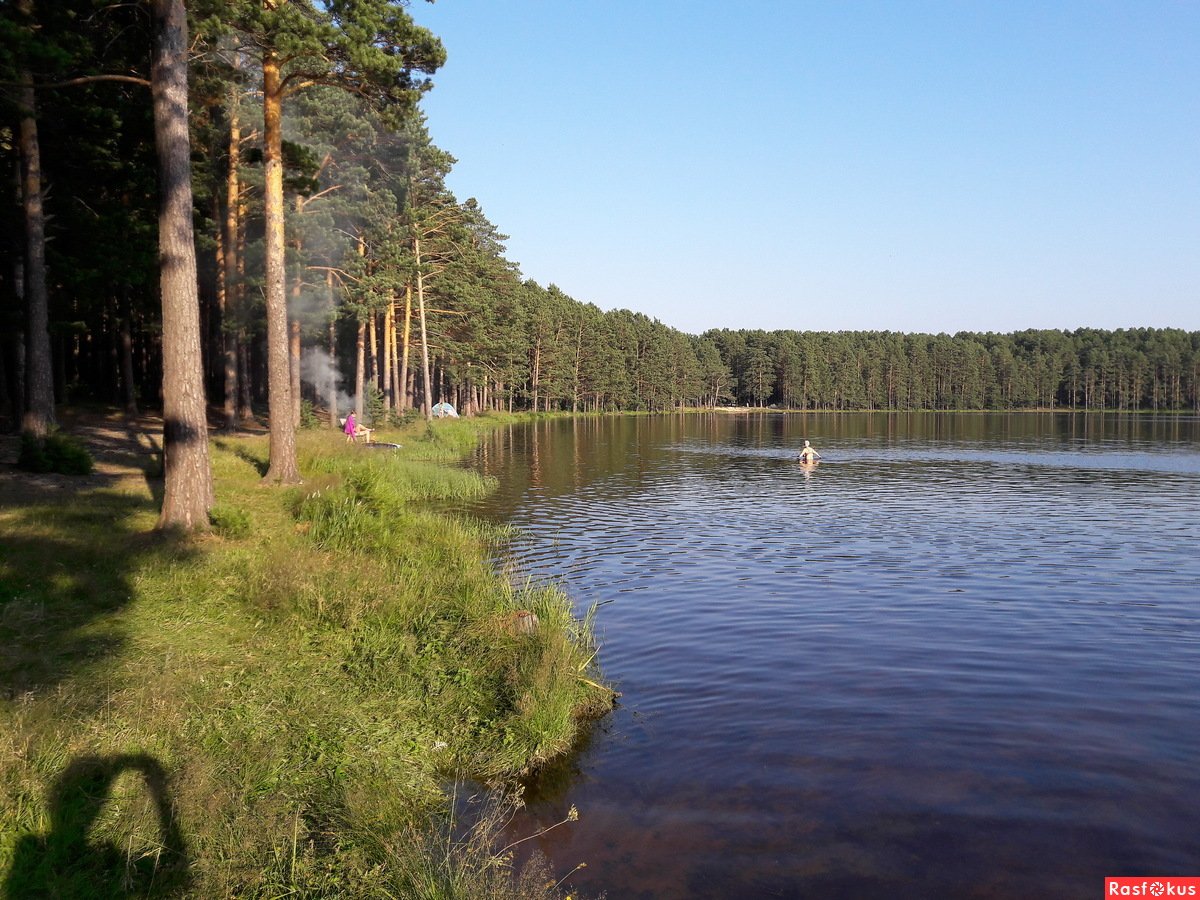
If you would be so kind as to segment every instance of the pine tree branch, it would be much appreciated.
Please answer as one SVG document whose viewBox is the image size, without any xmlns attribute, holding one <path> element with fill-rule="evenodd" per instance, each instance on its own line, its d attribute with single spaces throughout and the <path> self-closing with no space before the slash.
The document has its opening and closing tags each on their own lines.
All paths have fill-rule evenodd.
<svg viewBox="0 0 1200 900">
<path fill-rule="evenodd" d="M 146 87 L 151 87 L 151 80 L 135 76 L 115 75 L 89 75 L 60 82 L 37 84 L 33 84 L 34 90 L 55 89 L 101 82 L 112 82 L 129 83 Z M 0 82 L 0 86 L 12 87 L 21 85 L 15 82 Z"/>
</svg>

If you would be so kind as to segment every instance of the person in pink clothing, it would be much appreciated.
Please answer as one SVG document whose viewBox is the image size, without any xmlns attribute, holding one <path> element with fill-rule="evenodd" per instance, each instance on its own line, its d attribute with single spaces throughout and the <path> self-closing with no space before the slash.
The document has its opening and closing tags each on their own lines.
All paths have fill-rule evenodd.
<svg viewBox="0 0 1200 900">
<path fill-rule="evenodd" d="M 357 426 L 354 413 L 352 412 L 347 415 L 345 422 L 344 433 L 346 434 L 348 442 L 353 442 L 355 439 Z"/>
</svg>

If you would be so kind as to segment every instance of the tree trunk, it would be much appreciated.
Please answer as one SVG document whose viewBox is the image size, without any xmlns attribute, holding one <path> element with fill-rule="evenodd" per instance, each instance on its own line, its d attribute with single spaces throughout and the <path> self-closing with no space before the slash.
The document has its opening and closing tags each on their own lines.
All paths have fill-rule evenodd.
<svg viewBox="0 0 1200 900">
<path fill-rule="evenodd" d="M 423 285 L 423 274 L 421 268 L 420 238 L 414 238 L 414 245 L 415 257 L 417 265 L 417 287 L 423 375 L 423 387 L 424 391 L 423 406 L 426 421 L 432 421 L 432 402 L 427 333 L 426 316 Z"/>
<path fill-rule="evenodd" d="M 337 367 L 336 318 L 334 305 L 333 282 L 333 274 L 331 270 L 326 271 L 326 292 L 328 311 L 328 355 L 327 390 L 329 413 L 329 427 L 336 429 L 339 423 L 337 387 L 337 379 L 336 375 Z"/>
<path fill-rule="evenodd" d="M 399 355 L 399 338 L 396 317 L 396 308 L 393 300 L 391 312 L 391 339 L 390 343 L 392 398 L 392 409 L 399 413 L 400 407 L 400 395 L 401 389 Z"/>
<path fill-rule="evenodd" d="M 411 282 L 406 284 L 405 291 L 405 304 L 401 352 L 400 377 L 400 388 L 401 396 L 399 408 L 402 412 L 412 407 L 412 395 L 409 388 L 409 360 L 412 313 L 412 287 Z"/>
<path fill-rule="evenodd" d="M 121 379 L 125 411 L 128 416 L 136 416 L 138 412 L 133 360 L 132 311 L 128 284 L 124 290 L 123 307 L 120 313 L 120 355 Z"/>
<path fill-rule="evenodd" d="M 267 332 L 268 401 L 270 437 L 269 468 L 263 480 L 270 483 L 295 484 L 301 481 L 296 456 L 296 440 L 293 416 L 289 364 L 288 330 L 285 276 L 285 247 L 282 148 L 282 91 L 280 63 L 275 50 L 267 50 L 263 59 L 264 135 L 265 300 Z"/>
<path fill-rule="evenodd" d="M 369 373 L 369 380 L 374 393 L 380 390 L 380 372 L 378 348 L 377 312 L 373 311 L 369 314 L 368 327 L 369 360 L 370 364 Z"/>
<path fill-rule="evenodd" d="M 24 71 L 20 77 L 21 84 L 17 91 L 20 119 L 19 128 L 23 213 L 26 239 L 24 272 L 26 305 L 25 387 L 27 392 L 21 430 L 43 438 L 55 421 L 55 417 L 45 258 L 45 228 L 35 92 L 31 73 Z M 19 4 L 20 12 L 32 18 L 32 0 L 23 0 Z"/>
<path fill-rule="evenodd" d="M 534 346 L 532 366 L 531 367 L 531 394 L 532 410 L 535 414 L 538 410 L 541 349 L 540 342 Z"/>
<path fill-rule="evenodd" d="M 163 323 L 163 447 L 165 486 L 159 528 L 180 527 L 189 530 L 207 530 L 213 498 L 203 377 L 197 274 L 192 220 L 193 214 L 187 98 L 187 26 L 183 0 L 154 0 L 155 34 L 152 68 L 152 86 L 160 191 L 159 237 Z"/>
<path fill-rule="evenodd" d="M 356 421 L 361 421 L 363 416 L 365 379 L 365 351 L 366 329 L 365 323 L 360 317 L 357 323 L 356 340 L 355 397 L 355 415 Z"/>
<path fill-rule="evenodd" d="M 385 412 L 390 412 L 393 408 L 393 387 L 392 376 L 393 364 L 392 351 L 394 343 L 394 302 L 389 302 L 384 314 L 383 344 L 383 359 L 382 386 Z"/>
<path fill-rule="evenodd" d="M 232 294 L 237 320 L 237 343 L 236 352 L 238 373 L 237 377 L 238 421 L 248 423 L 253 420 L 254 379 L 252 375 L 252 344 L 254 339 L 245 320 L 248 315 L 246 300 L 245 277 L 247 230 L 247 213 L 245 203 L 239 193 L 235 226 L 237 231 L 236 280 Z"/>
<path fill-rule="evenodd" d="M 237 348 L 238 365 L 239 371 L 238 386 L 239 408 L 238 417 L 239 421 L 249 423 L 253 418 L 253 387 L 251 349 L 251 341 L 248 335 L 243 332 L 239 337 Z"/>
<path fill-rule="evenodd" d="M 12 268 L 10 273 L 12 288 L 12 295 L 15 299 L 17 315 L 13 319 L 15 326 L 7 337 L 10 349 L 4 359 L 9 371 L 8 383 L 13 430 L 18 430 L 22 426 L 26 399 L 25 382 L 26 343 L 23 324 L 25 319 L 25 251 L 23 240 L 14 234 L 11 245 Z M 14 167 L 14 185 L 13 198 L 15 205 L 14 216 L 19 216 L 23 203 L 22 169 L 19 164 Z"/>
<path fill-rule="evenodd" d="M 289 368 L 292 405 L 293 427 L 300 427 L 302 401 L 301 394 L 301 366 L 301 327 L 298 320 L 292 319 L 289 324 Z M 297 296 L 299 292 L 299 281 L 294 288 Z"/>
<path fill-rule="evenodd" d="M 240 119 L 236 88 L 230 90 L 229 120 L 228 167 L 226 174 L 226 198 L 223 225 L 224 253 L 223 261 L 224 305 L 221 310 L 224 393 L 223 415 L 225 430 L 233 430 L 238 422 L 237 331 L 234 327 L 244 313 L 241 303 L 241 285 L 239 274 L 240 243 L 239 239 L 240 185 Z"/>
<path fill-rule="evenodd" d="M 204 333 L 209 342 L 205 347 L 205 358 L 208 363 L 206 374 L 207 383 L 213 384 L 217 375 L 222 373 L 225 346 L 226 322 L 228 315 L 228 291 L 226 273 L 226 244 L 224 230 L 224 211 L 221 198 L 215 190 L 212 197 L 212 221 L 217 224 L 213 234 L 215 239 L 213 276 L 217 316 L 216 339 L 205 322 Z M 222 380 L 221 389 L 224 398 L 224 385 Z"/>
</svg>

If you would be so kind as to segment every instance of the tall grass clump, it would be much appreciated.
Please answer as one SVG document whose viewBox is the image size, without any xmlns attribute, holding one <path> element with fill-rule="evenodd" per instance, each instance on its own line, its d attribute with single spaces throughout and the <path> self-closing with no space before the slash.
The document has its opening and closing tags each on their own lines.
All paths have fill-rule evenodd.
<svg viewBox="0 0 1200 900">
<path fill-rule="evenodd" d="M 75 438 L 52 430 L 42 438 L 28 433 L 22 433 L 17 467 L 37 473 L 54 473 L 70 475 L 86 475 L 92 473 L 94 466 L 93 458 L 86 448 Z"/>
<path fill-rule="evenodd" d="M 613 696 L 597 673 L 588 625 L 572 617 L 568 598 L 548 587 L 514 588 L 489 565 L 487 549 L 503 532 L 444 511 L 444 502 L 477 496 L 492 486 L 447 455 L 439 466 L 426 444 L 424 422 L 394 436 L 400 450 L 367 449 L 318 428 L 299 433 L 304 485 L 283 491 L 259 485 L 267 454 L 266 437 L 223 437 L 213 442 L 215 533 L 192 539 L 154 534 L 157 506 L 141 472 L 125 486 L 0 508 L 0 770 L 0 895 L 80 897 L 166 894 L 193 897 L 559 897 L 553 878 L 522 882 L 505 861 L 497 828 L 481 824 L 476 838 L 445 841 L 446 779 L 467 777 L 503 793 L 512 780 L 567 751 L 592 717 L 610 709 Z M 435 424 L 438 447 L 462 446 L 479 425 Z M 434 880 L 428 881 L 431 848 L 444 848 Z"/>
<path fill-rule="evenodd" d="M 405 834 L 388 848 L 395 862 L 389 885 L 399 896 L 415 900 L 550 900 L 561 896 L 559 887 L 566 877 L 555 877 L 543 855 L 535 854 L 514 874 L 512 846 L 544 833 L 550 828 L 503 845 L 502 837 L 521 803 L 507 795 L 491 794 L 467 804 L 458 803 L 456 794 L 452 794 L 448 808 L 434 817 L 431 826 Z M 565 821 L 575 821 L 579 816 L 573 806 Z M 467 806 L 468 816 L 463 816 L 458 810 Z"/>
</svg>

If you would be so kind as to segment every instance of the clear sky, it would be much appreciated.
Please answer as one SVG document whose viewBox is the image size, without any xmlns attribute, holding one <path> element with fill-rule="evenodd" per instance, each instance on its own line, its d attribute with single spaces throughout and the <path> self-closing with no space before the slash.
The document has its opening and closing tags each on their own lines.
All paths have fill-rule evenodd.
<svg viewBox="0 0 1200 900">
<path fill-rule="evenodd" d="M 508 255 L 526 276 L 605 309 L 632 308 L 692 334 L 714 327 L 931 332 L 1146 326 L 1200 329 L 1200 3 L 1195 0 L 996 0 L 857 2 L 770 0 L 442 0 L 412 3 L 411 14 L 443 39 L 450 57 L 424 104 L 433 141 L 459 160 L 448 182 L 460 199 L 474 196 L 508 240 Z"/>
</svg>

